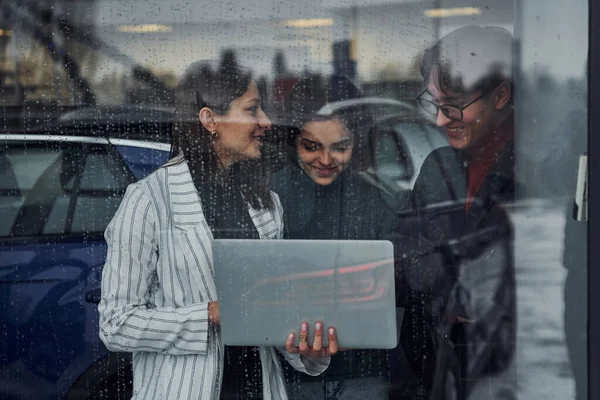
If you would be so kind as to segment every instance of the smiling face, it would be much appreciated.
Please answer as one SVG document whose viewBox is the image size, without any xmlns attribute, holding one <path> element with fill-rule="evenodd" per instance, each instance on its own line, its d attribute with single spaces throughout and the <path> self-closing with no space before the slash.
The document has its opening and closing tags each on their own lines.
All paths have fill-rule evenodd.
<svg viewBox="0 0 600 400">
<path fill-rule="evenodd" d="M 484 93 L 480 91 L 475 91 L 464 93 L 447 90 L 441 90 L 439 83 L 436 78 L 438 74 L 433 70 L 427 85 L 427 93 L 430 100 L 439 105 L 449 104 L 461 107 L 472 102 L 469 106 L 462 110 L 463 116 L 462 121 L 456 121 L 449 118 L 441 111 L 437 112 L 436 124 L 444 129 L 451 147 L 462 150 L 472 148 L 482 144 L 487 136 L 494 131 L 504 114 L 503 110 L 510 100 L 510 85 L 504 83 L 488 93 Z"/>
<path fill-rule="evenodd" d="M 443 128 L 447 136 L 450 146 L 456 149 L 467 149 L 481 142 L 486 135 L 492 131 L 491 116 L 493 108 L 485 101 L 489 99 L 485 96 L 463 110 L 463 119 L 460 121 L 454 121 L 450 119 L 440 111 L 437 115 L 436 121 L 437 125 Z M 469 103 L 482 94 L 478 92 L 469 93 L 442 92 L 431 79 L 427 87 L 427 91 L 431 96 L 434 102 L 438 104 L 450 104 L 461 106 Z"/>
<path fill-rule="evenodd" d="M 335 181 L 347 167 L 352 157 L 352 136 L 339 120 L 334 118 L 334 119 L 322 121 L 312 121 L 305 124 L 302 131 L 298 136 L 296 140 L 296 145 L 300 166 L 314 182 L 320 185 L 325 186 L 329 185 Z"/>
<path fill-rule="evenodd" d="M 217 137 L 213 145 L 215 150 L 224 166 L 228 166 L 240 161 L 260 158 L 262 142 L 266 133 L 271 128 L 271 123 L 261 107 L 261 101 L 257 86 L 254 81 L 250 81 L 247 91 L 239 97 L 233 100 L 228 111 L 225 115 L 218 115 L 208 108 L 203 108 L 200 112 L 199 116 L 202 123 L 209 132 L 217 131 Z"/>
</svg>

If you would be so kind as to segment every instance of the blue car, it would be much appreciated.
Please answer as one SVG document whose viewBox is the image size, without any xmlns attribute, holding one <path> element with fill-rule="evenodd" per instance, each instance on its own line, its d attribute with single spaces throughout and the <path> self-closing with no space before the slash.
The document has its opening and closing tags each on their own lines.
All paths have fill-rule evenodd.
<svg viewBox="0 0 600 400">
<path fill-rule="evenodd" d="M 0 135 L 0 399 L 105 399 L 130 398 L 130 355 L 109 353 L 99 339 L 97 303 L 100 299 L 100 277 L 106 254 L 103 232 L 116 211 L 128 185 L 145 176 L 167 161 L 170 148 L 167 139 L 163 142 L 126 139 L 108 136 L 102 130 L 104 136 L 37 133 Z"/>
</svg>

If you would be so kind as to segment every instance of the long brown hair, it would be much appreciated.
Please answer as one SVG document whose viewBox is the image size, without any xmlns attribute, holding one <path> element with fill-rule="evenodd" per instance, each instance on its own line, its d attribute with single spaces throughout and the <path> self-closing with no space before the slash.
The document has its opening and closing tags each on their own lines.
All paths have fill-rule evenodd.
<svg viewBox="0 0 600 400">
<path fill-rule="evenodd" d="M 171 151 L 172 158 L 182 154 L 189 167 L 192 178 L 197 188 L 203 183 L 216 179 L 220 171 L 221 163 L 213 147 L 213 139 L 210 133 L 199 121 L 198 112 L 206 106 L 219 115 L 225 115 L 229 111 L 232 101 L 241 96 L 247 91 L 251 80 L 251 74 L 242 70 L 232 58 L 224 57 L 215 71 L 205 62 L 196 62 L 190 65 L 181 78 L 176 93 L 175 123 L 173 130 L 173 143 Z M 263 160 L 244 160 L 234 167 L 239 169 L 239 188 L 246 201 L 255 209 L 272 208 L 273 204 L 268 184 L 268 170 Z"/>
</svg>

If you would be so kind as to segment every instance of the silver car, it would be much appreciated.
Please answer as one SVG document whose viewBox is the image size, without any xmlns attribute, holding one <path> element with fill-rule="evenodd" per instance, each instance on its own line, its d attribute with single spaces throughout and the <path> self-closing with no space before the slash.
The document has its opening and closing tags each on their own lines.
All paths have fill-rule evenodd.
<svg viewBox="0 0 600 400">
<path fill-rule="evenodd" d="M 427 157 L 434 149 L 449 145 L 443 132 L 427 119 L 419 117 L 415 112 L 393 115 L 379 121 L 378 125 L 370 139 L 372 152 L 373 165 L 362 173 L 363 178 L 382 190 L 385 194 L 389 195 L 387 200 L 394 209 L 401 209 L 408 198 L 418 176 L 422 165 Z"/>
</svg>

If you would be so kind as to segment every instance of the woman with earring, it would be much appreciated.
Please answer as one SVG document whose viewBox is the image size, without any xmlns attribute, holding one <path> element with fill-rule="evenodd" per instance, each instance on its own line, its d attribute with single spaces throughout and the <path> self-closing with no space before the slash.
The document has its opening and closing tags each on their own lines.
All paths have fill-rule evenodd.
<svg viewBox="0 0 600 400">
<path fill-rule="evenodd" d="M 223 61 L 217 71 L 198 63 L 192 64 L 182 77 L 177 91 L 176 120 L 173 137 L 172 159 L 153 174 L 129 187 L 120 207 L 105 233 L 108 246 L 108 255 L 102 278 L 102 299 L 100 305 L 100 337 L 110 350 L 133 353 L 133 399 L 199 399 L 240 398 L 288 399 L 281 368 L 274 348 L 224 348 L 220 338 L 220 317 L 213 272 L 211 241 L 216 238 L 251 239 L 279 239 L 282 235 L 282 209 L 278 196 L 270 192 L 260 159 L 262 142 L 271 125 L 262 108 L 256 83 L 234 63 Z M 319 321 L 315 325 L 315 338 L 311 345 L 307 342 L 308 324 L 303 321 L 300 325 L 299 346 L 295 347 L 295 334 L 290 334 L 281 353 L 292 367 L 309 375 L 318 375 L 328 367 L 329 357 L 337 352 L 337 340 L 334 328 L 325 329 Z M 323 349 L 322 336 L 328 334 L 329 346 Z"/>
</svg>

